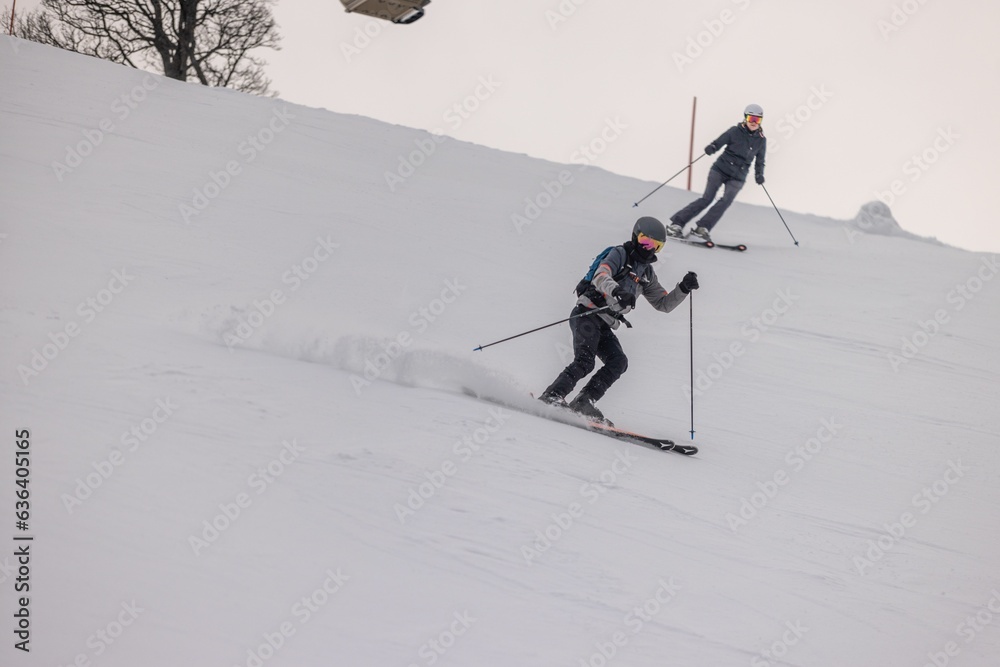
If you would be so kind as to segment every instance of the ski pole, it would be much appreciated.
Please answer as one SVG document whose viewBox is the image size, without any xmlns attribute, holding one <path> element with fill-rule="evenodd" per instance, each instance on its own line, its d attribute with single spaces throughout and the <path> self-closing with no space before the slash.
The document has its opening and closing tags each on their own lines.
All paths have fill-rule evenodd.
<svg viewBox="0 0 1000 667">
<path fill-rule="evenodd" d="M 610 305 L 590 310 L 584 313 L 580 313 L 558 321 L 518 334 L 490 343 L 486 345 L 481 345 L 473 349 L 473 351 L 480 351 L 488 347 L 502 343 L 547 328 L 566 322 L 570 320 L 594 314 L 603 311 L 609 310 L 611 307 Z"/>
<path fill-rule="evenodd" d="M 799 246 L 799 242 L 795 238 L 780 212 L 778 208 L 774 203 L 770 195 L 762 183 L 761 185 L 772 204 L 786 228 L 786 229 L 792 238 L 796 246 Z"/>
<path fill-rule="evenodd" d="M 689 356 L 690 360 L 690 381 L 691 393 L 690 397 L 691 405 L 691 439 L 694 440 L 695 429 L 694 428 L 694 385 L 693 358 L 693 290 L 689 295 L 689 330 L 690 352 Z"/>
<path fill-rule="evenodd" d="M 637 207 L 639 204 L 682 173 L 689 168 L 696 162 L 706 155 L 703 152 L 699 157 L 694 159 L 678 172 L 672 176 L 663 183 L 658 186 L 641 199 L 634 203 L 632 207 Z"/>
</svg>

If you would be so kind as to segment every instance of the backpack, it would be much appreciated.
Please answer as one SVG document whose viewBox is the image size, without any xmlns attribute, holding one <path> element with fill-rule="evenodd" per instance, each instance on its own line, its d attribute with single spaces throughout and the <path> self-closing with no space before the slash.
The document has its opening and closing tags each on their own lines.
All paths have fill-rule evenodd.
<svg viewBox="0 0 1000 667">
<path fill-rule="evenodd" d="M 604 305 L 604 297 L 593 286 L 591 282 L 598 268 L 603 260 L 611 251 L 620 246 L 609 246 L 598 255 L 593 261 L 584 277 L 577 285 L 575 289 L 577 296 L 582 296 L 589 291 L 593 292 L 589 296 L 594 303 L 598 305 Z M 616 282 L 622 279 L 630 270 L 630 266 L 627 263 L 612 277 Z"/>
</svg>

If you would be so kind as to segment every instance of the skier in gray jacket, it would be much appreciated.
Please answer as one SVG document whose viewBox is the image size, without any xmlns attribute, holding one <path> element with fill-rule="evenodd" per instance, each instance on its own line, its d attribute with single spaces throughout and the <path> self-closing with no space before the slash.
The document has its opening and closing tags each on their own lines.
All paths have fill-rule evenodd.
<svg viewBox="0 0 1000 667">
<path fill-rule="evenodd" d="M 760 105 L 752 104 L 745 107 L 744 122 L 730 128 L 705 148 L 705 154 L 712 155 L 725 145 L 725 150 L 715 162 L 710 170 L 705 190 L 702 196 L 671 216 L 671 224 L 666 228 L 669 236 L 682 237 L 684 226 L 712 203 L 720 187 L 725 186 L 723 195 L 698 222 L 691 234 L 707 242 L 711 242 L 710 233 L 744 185 L 751 163 L 755 164 L 755 182 L 763 186 L 766 149 L 766 141 L 761 126 L 763 113 Z"/>
<path fill-rule="evenodd" d="M 602 398 L 608 389 L 627 370 L 627 359 L 614 332 L 622 322 L 631 327 L 623 316 L 635 307 L 637 297 L 641 294 L 659 311 L 669 313 L 682 303 L 690 291 L 699 287 L 696 273 L 688 272 L 674 290 L 668 292 L 659 282 L 652 266 L 666 239 L 666 232 L 662 223 L 653 217 L 642 217 L 634 224 L 631 241 L 610 249 L 600 262 L 590 281 L 581 281 L 577 288 L 579 298 L 569 321 L 573 336 L 574 358 L 540 397 L 543 402 L 566 406 L 565 398 L 582 378 L 593 372 L 596 357 L 604 364 L 567 407 L 599 421 L 607 421 L 594 403 Z M 610 305 L 610 310 L 587 313 Z"/>
</svg>

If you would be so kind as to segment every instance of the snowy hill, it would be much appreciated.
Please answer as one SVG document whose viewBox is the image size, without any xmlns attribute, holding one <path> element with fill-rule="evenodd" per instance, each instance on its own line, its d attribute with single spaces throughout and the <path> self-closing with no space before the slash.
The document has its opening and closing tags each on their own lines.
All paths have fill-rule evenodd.
<svg viewBox="0 0 1000 667">
<path fill-rule="evenodd" d="M 715 236 L 751 246 L 745 254 L 670 245 L 656 267 L 665 285 L 695 269 L 703 288 L 694 294 L 696 458 L 657 452 L 474 400 L 463 387 L 508 398 L 543 389 L 568 362 L 565 324 L 477 353 L 471 348 L 569 315 L 574 285 L 598 250 L 626 239 L 637 212 L 665 219 L 694 195 L 666 187 L 635 210 L 631 208 L 653 185 L 578 164 L 553 164 L 365 119 L 180 83 L 2 36 L 0 43 L 0 104 L 2 416 L 9 449 L 1 473 L 5 540 L 30 533 L 30 655 L 16 650 L 15 541 L 0 556 L 5 665 L 591 665 L 995 665 L 1000 651 L 998 416 L 998 259 L 828 219 L 784 212 L 802 246 L 795 248 L 773 210 L 735 204 Z M 631 366 L 600 406 L 621 425 L 684 439 L 689 429 L 688 307 L 664 316 L 641 304 L 621 338 Z M 30 530 L 14 528 L 16 431 L 29 430 Z"/>
</svg>

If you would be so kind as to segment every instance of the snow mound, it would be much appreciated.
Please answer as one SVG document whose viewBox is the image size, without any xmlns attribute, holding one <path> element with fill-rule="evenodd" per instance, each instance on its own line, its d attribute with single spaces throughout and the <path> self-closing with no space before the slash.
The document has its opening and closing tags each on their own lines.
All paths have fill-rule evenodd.
<svg viewBox="0 0 1000 667">
<path fill-rule="evenodd" d="M 849 226 L 859 231 L 869 234 L 907 238 L 943 245 L 940 241 L 931 237 L 924 237 L 905 231 L 894 217 L 889 206 L 880 200 L 873 200 L 862 205 L 854 219 L 848 222 Z"/>
</svg>

